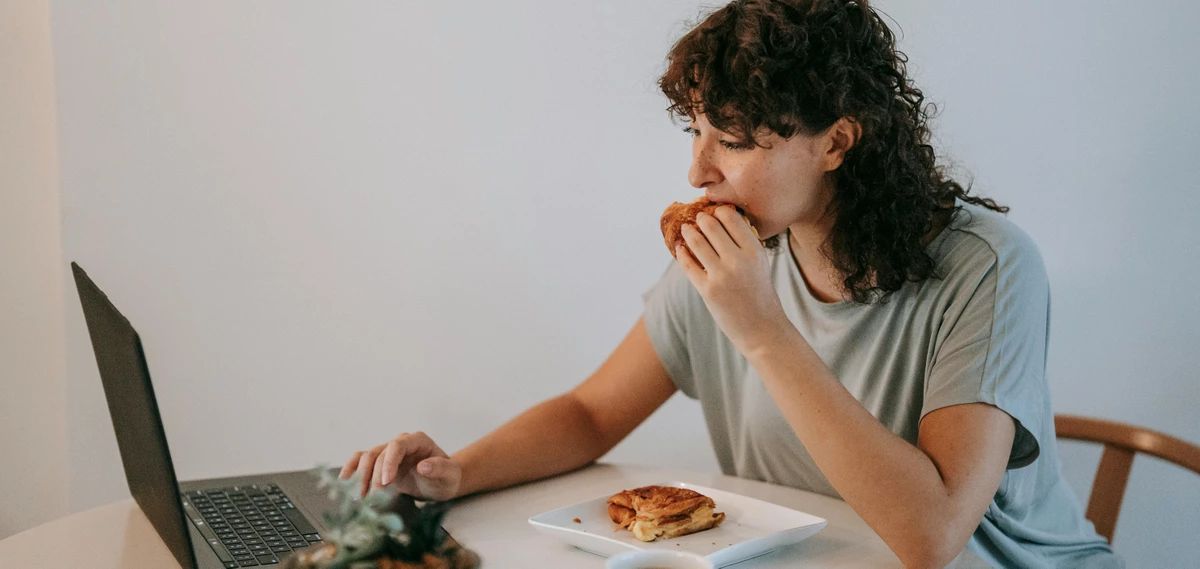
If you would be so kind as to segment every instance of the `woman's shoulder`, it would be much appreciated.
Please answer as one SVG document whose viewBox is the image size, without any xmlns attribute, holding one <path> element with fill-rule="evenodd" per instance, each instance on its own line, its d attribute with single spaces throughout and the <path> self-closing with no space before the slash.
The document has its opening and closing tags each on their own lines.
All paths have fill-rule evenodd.
<svg viewBox="0 0 1200 569">
<path fill-rule="evenodd" d="M 1019 274 L 1029 277 L 1031 272 L 1044 276 L 1045 272 L 1043 259 L 1035 242 L 1025 231 L 1003 214 L 972 204 L 964 204 L 955 214 L 941 236 L 932 243 L 930 252 L 938 268 L 938 272 L 948 276 L 953 274 L 970 273 L 982 274 L 993 270 L 1001 275 Z"/>
</svg>

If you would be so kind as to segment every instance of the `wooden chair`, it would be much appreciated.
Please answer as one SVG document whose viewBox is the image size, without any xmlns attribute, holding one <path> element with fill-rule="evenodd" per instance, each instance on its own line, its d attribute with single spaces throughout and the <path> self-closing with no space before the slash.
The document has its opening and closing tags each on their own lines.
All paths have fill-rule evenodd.
<svg viewBox="0 0 1200 569">
<path fill-rule="evenodd" d="M 1057 414 L 1054 419 L 1058 438 L 1101 443 L 1104 447 L 1086 511 L 1086 518 L 1093 522 L 1097 531 L 1111 543 L 1135 453 L 1140 452 L 1177 464 L 1200 475 L 1200 446 L 1160 432 L 1128 424 L 1080 416 Z"/>
</svg>

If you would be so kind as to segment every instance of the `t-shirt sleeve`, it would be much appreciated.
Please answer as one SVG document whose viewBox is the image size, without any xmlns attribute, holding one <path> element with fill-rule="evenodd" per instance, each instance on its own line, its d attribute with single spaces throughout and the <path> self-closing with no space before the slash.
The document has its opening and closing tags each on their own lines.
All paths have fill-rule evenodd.
<svg viewBox="0 0 1200 569">
<path fill-rule="evenodd" d="M 677 263 L 672 260 L 658 282 L 642 295 L 644 303 L 644 323 L 656 353 L 678 389 L 690 398 L 697 399 L 697 392 L 688 350 L 688 318 L 693 317 L 693 304 L 699 296 Z"/>
<path fill-rule="evenodd" d="M 1042 260 L 1034 245 L 1029 240 L 998 254 L 992 247 L 983 247 L 973 253 L 967 264 L 970 268 L 956 285 L 957 293 L 944 312 L 936 350 L 926 383 L 921 417 L 937 409 L 960 404 L 980 402 L 994 405 L 1016 419 L 1016 434 L 1008 465 L 1009 469 L 1027 466 L 1039 456 L 1040 447 L 1033 433 L 1042 433 L 1043 411 L 1048 389 L 1045 378 L 1045 367 L 1049 320 L 1049 286 Z"/>
</svg>

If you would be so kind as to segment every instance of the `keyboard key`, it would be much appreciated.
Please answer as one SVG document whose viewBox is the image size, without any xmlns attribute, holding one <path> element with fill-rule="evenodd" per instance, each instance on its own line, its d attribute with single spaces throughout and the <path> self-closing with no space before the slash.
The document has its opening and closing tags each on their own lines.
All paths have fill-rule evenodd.
<svg viewBox="0 0 1200 569">
<path fill-rule="evenodd" d="M 278 564 L 278 559 L 272 554 L 270 555 L 257 555 L 256 559 L 260 565 L 267 565 Z"/>
<path fill-rule="evenodd" d="M 240 567 L 240 564 L 236 561 L 230 561 L 224 563 L 224 567 L 227 569 L 234 569 Z"/>
<path fill-rule="evenodd" d="M 308 542 L 316 542 L 321 541 L 321 537 L 316 533 L 310 533 L 302 535 Z"/>
<path fill-rule="evenodd" d="M 316 530 L 298 510 L 290 509 L 284 511 L 285 516 L 292 522 L 301 534 L 305 534 L 316 533 Z"/>
</svg>

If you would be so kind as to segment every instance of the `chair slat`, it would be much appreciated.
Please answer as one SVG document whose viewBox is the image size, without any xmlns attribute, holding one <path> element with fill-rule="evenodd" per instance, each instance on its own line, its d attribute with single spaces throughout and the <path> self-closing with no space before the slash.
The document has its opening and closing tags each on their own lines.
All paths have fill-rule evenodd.
<svg viewBox="0 0 1200 569">
<path fill-rule="evenodd" d="M 1200 446 L 1157 431 L 1123 423 L 1073 415 L 1059 414 L 1054 417 L 1057 438 L 1100 443 L 1105 445 L 1087 507 L 1086 518 L 1094 523 L 1097 533 L 1103 535 L 1111 544 L 1135 454 L 1141 452 L 1177 464 L 1200 475 Z"/>
<path fill-rule="evenodd" d="M 1097 471 L 1085 517 L 1095 525 L 1096 531 L 1112 543 L 1116 525 L 1134 458 L 1134 452 L 1117 446 L 1106 445 Z"/>
</svg>

